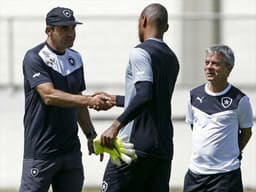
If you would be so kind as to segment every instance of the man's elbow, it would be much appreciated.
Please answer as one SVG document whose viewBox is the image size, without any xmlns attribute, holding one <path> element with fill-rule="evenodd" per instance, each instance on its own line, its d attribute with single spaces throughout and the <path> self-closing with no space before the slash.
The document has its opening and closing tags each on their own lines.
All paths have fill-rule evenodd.
<svg viewBox="0 0 256 192">
<path fill-rule="evenodd" d="M 47 94 L 43 96 L 42 99 L 45 105 L 50 106 L 54 104 L 56 98 L 55 97 L 55 96 L 48 94 Z"/>
<path fill-rule="evenodd" d="M 54 98 L 55 93 L 56 91 L 51 83 L 45 83 L 41 84 L 35 87 L 36 90 L 40 96 L 44 104 L 48 106 L 53 104 L 53 103 L 56 98 Z"/>
</svg>

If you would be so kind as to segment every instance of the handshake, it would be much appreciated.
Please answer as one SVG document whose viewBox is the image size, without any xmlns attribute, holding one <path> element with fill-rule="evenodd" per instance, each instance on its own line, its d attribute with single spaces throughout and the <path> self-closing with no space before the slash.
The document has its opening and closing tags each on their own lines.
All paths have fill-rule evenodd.
<svg viewBox="0 0 256 192">
<path fill-rule="evenodd" d="M 108 153 L 113 164 L 119 166 L 121 165 L 121 161 L 125 162 L 126 164 L 130 164 L 131 162 L 137 158 L 137 156 L 135 152 L 134 146 L 132 143 L 128 142 L 128 137 L 126 136 L 121 136 L 120 138 L 116 137 L 113 144 L 113 148 L 109 148 L 101 145 L 100 142 L 100 138 L 98 135 L 93 141 L 93 145 L 95 154 L 97 154 Z"/>
<path fill-rule="evenodd" d="M 114 106 L 116 101 L 115 100 L 115 96 L 107 94 L 108 93 L 102 92 L 97 92 L 95 93 L 88 98 L 90 98 L 89 105 L 88 103 L 89 108 L 91 108 L 97 110 L 97 111 L 102 110 L 107 110 L 113 107 Z"/>
</svg>

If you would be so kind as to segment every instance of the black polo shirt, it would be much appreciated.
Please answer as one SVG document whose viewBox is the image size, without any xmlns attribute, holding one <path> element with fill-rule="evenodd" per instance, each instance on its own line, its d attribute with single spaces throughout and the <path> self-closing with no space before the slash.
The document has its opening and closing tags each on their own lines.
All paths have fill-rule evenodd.
<svg viewBox="0 0 256 192">
<path fill-rule="evenodd" d="M 165 43 L 157 41 L 152 39 L 149 39 L 136 47 L 143 49 L 148 52 L 151 58 L 151 63 L 153 74 L 153 98 L 151 102 L 147 105 L 143 111 L 134 121 L 133 128 L 133 132 L 131 137 L 131 141 L 135 143 L 137 150 L 145 154 L 148 154 L 164 158 L 172 158 L 173 154 L 173 127 L 171 119 L 171 100 L 177 77 L 179 70 L 179 66 L 177 58 L 175 54 Z"/>
<path fill-rule="evenodd" d="M 77 133 L 78 133 L 77 116 L 77 108 L 69 108 L 50 106 L 45 105 L 39 94 L 35 89 L 36 86 L 43 83 L 49 82 L 53 83 L 55 89 L 74 94 L 78 94 L 84 90 L 85 90 L 85 86 L 82 59 L 79 53 L 71 49 L 66 49 L 64 54 L 60 55 L 53 51 L 45 42 L 28 51 L 25 55 L 23 62 L 24 86 L 25 99 L 24 132 L 24 158 L 52 158 L 70 152 L 80 150 L 80 144 Z"/>
</svg>

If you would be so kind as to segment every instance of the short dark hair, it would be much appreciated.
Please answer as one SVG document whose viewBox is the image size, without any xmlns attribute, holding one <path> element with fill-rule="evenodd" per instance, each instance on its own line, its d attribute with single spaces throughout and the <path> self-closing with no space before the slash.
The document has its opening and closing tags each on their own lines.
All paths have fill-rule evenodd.
<svg viewBox="0 0 256 192">
<path fill-rule="evenodd" d="M 153 3 L 144 8 L 141 15 L 144 16 L 146 16 L 149 20 L 155 24 L 157 28 L 164 30 L 165 30 L 168 25 L 168 12 L 166 8 L 162 5 L 158 3 Z"/>
</svg>

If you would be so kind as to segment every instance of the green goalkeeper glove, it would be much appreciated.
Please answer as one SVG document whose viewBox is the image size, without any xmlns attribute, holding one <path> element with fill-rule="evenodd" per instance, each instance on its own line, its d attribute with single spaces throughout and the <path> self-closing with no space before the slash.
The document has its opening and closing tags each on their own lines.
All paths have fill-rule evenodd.
<svg viewBox="0 0 256 192">
<path fill-rule="evenodd" d="M 122 165 L 121 164 L 120 157 L 120 153 L 114 148 L 111 149 L 107 147 L 101 145 L 100 142 L 100 138 L 98 135 L 93 141 L 93 143 L 94 151 L 96 155 L 104 153 L 104 152 L 109 154 L 111 159 L 112 163 L 118 166 Z"/>
<path fill-rule="evenodd" d="M 99 136 L 95 138 L 93 142 L 94 150 L 95 154 L 100 154 L 105 152 L 109 154 L 111 159 L 112 163 L 118 166 L 122 165 L 121 164 L 121 160 L 128 164 L 129 164 L 134 160 L 138 157 L 137 156 L 134 149 L 134 145 L 133 144 L 128 142 L 128 138 L 127 136 L 119 137 L 121 138 L 116 137 L 114 141 L 114 146 L 112 149 L 104 146 L 100 145 L 100 138 Z"/>
<path fill-rule="evenodd" d="M 128 137 L 127 135 L 123 135 L 119 137 L 117 137 L 115 138 L 114 143 L 114 149 L 115 147 L 120 154 L 121 155 L 121 159 L 126 163 L 129 164 L 134 160 L 138 157 L 137 156 L 135 152 L 134 145 L 132 143 L 128 142 Z"/>
</svg>

